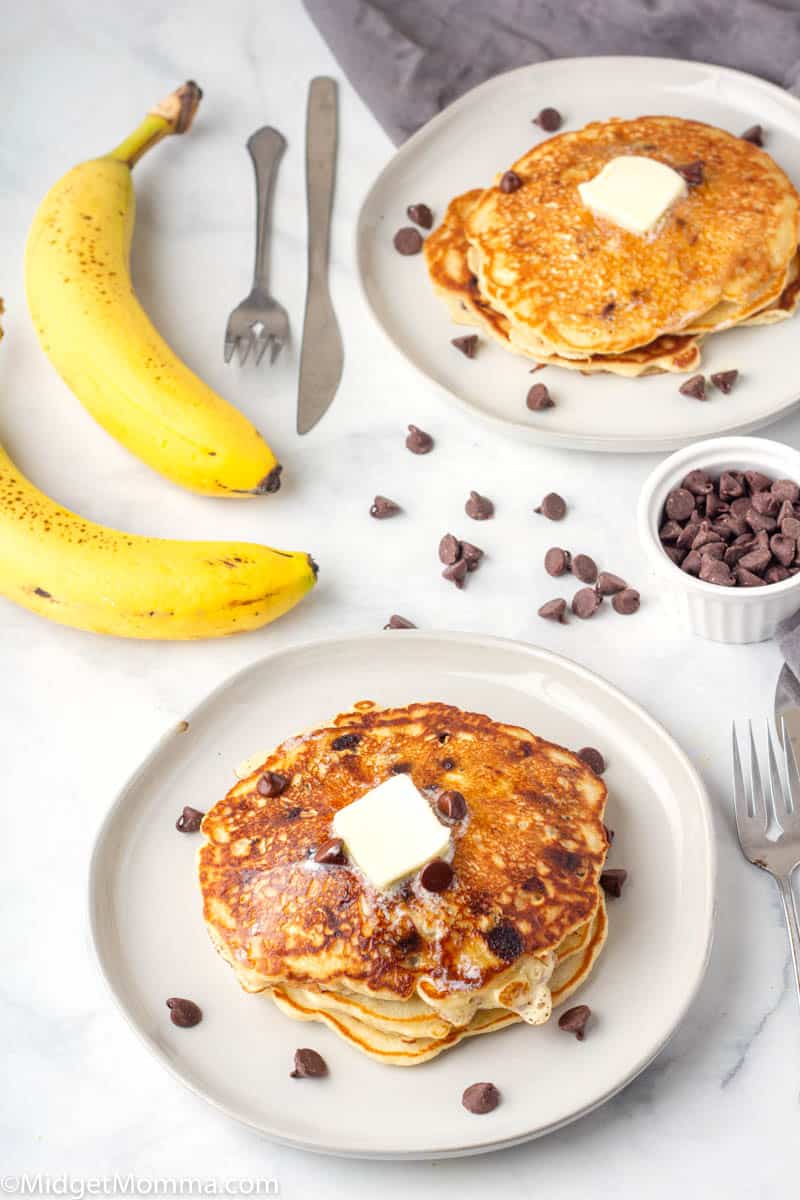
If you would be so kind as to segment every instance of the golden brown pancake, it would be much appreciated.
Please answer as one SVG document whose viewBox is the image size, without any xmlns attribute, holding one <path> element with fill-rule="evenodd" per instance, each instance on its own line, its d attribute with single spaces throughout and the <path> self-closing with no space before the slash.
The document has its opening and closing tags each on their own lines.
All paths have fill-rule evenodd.
<svg viewBox="0 0 800 1200">
<path fill-rule="evenodd" d="M 523 185 L 510 193 L 489 187 L 465 221 L 470 261 L 484 299 L 512 323 L 515 343 L 535 349 L 544 342 L 558 355 L 616 354 L 648 344 L 661 335 L 680 333 L 718 305 L 726 305 L 724 320 L 731 324 L 778 294 L 799 240 L 800 198 L 787 177 L 764 150 L 713 126 L 666 116 L 596 122 L 578 131 L 561 134 L 535 146 L 512 166 Z M 704 180 L 676 202 L 650 237 L 640 237 L 594 215 L 581 201 L 577 187 L 595 176 L 609 160 L 621 154 L 637 154 L 656 159 L 675 169 L 701 160 Z"/>
<path fill-rule="evenodd" d="M 205 815 L 202 828 L 207 840 L 199 852 L 199 873 L 206 922 L 212 939 L 247 991 L 295 988 L 403 1002 L 417 998 L 448 1025 L 464 1031 L 479 1009 L 503 1007 L 533 1023 L 549 1014 L 548 980 L 562 943 L 575 955 L 583 939 L 566 940 L 594 920 L 601 904 L 598 882 L 608 844 L 602 820 L 606 790 L 601 780 L 575 755 L 522 729 L 436 702 L 383 711 L 364 701 L 330 725 L 285 741 Z M 330 837 L 334 813 L 400 770 L 434 803 L 440 790 L 458 789 L 467 800 L 467 818 L 452 825 L 453 884 L 441 894 L 426 892 L 416 877 L 379 894 L 355 866 L 314 863 L 315 852 Z M 289 782 L 280 796 L 263 796 L 257 787 L 264 771 L 281 773 Z"/>
</svg>

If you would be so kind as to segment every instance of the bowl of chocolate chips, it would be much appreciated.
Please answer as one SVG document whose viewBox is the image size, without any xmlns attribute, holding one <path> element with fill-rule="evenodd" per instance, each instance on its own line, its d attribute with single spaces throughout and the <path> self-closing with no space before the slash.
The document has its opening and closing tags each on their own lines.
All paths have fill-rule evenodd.
<svg viewBox="0 0 800 1200">
<path fill-rule="evenodd" d="M 756 642 L 772 637 L 779 622 L 800 609 L 800 452 L 783 443 L 755 437 L 725 437 L 696 443 L 669 456 L 646 478 L 638 506 L 638 528 L 650 563 L 670 587 L 687 616 L 692 631 L 711 640 L 732 643 Z"/>
</svg>

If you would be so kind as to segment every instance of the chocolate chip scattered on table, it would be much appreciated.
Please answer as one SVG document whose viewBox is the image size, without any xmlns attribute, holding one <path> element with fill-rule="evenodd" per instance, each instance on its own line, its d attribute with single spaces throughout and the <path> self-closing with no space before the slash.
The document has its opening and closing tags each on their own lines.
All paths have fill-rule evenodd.
<svg viewBox="0 0 800 1200">
<path fill-rule="evenodd" d="M 489 498 L 480 494 L 476 491 L 472 490 L 465 504 L 465 513 L 473 520 L 481 521 L 489 519 L 494 516 L 494 504 Z"/>
<path fill-rule="evenodd" d="M 618 898 L 622 895 L 622 890 L 627 880 L 628 873 L 625 869 L 619 868 L 607 868 L 600 874 L 600 884 L 606 894 L 612 898 Z"/>
<path fill-rule="evenodd" d="M 561 127 L 562 121 L 562 117 L 559 111 L 552 107 L 544 107 L 532 121 L 546 132 L 555 132 Z"/>
<path fill-rule="evenodd" d="M 566 502 L 559 494 L 550 492 L 544 496 L 539 506 L 534 510 L 536 513 L 544 516 L 551 520 L 559 520 L 563 519 L 567 512 L 567 506 Z"/>
<path fill-rule="evenodd" d="M 584 1040 L 586 1027 L 591 1015 L 591 1010 L 588 1005 L 578 1005 L 569 1009 L 560 1016 L 558 1022 L 559 1029 L 574 1034 L 579 1041 Z"/>
<path fill-rule="evenodd" d="M 370 508 L 370 514 L 373 518 L 381 520 L 393 517 L 401 512 L 401 506 L 391 499 L 381 495 L 376 495 Z"/>
<path fill-rule="evenodd" d="M 322 1056 L 314 1050 L 309 1048 L 300 1048 L 295 1051 L 294 1060 L 294 1068 L 290 1073 L 291 1078 L 318 1078 L 326 1076 L 328 1072 L 327 1064 Z"/>
<path fill-rule="evenodd" d="M 403 256 L 409 256 L 417 254 L 421 251 L 423 244 L 423 239 L 418 230 L 409 226 L 399 229 L 395 234 L 393 240 L 393 244 L 396 251 Z"/>
<path fill-rule="evenodd" d="M 387 622 L 384 626 L 385 630 L 411 629 L 418 628 L 413 622 L 399 614 L 392 614 Z"/>
<path fill-rule="evenodd" d="M 172 997 L 165 1002 L 170 1012 L 170 1019 L 175 1026 L 182 1028 L 192 1028 L 202 1021 L 202 1011 L 196 1003 L 186 998 Z"/>
<path fill-rule="evenodd" d="M 757 470 L 726 470 L 715 476 L 701 469 L 694 469 L 667 496 L 658 533 L 665 553 L 684 572 L 714 585 L 728 587 L 755 587 L 781 582 L 800 570 L 800 486 L 792 480 L 774 479 Z"/>
<path fill-rule="evenodd" d="M 552 398 L 547 386 L 542 383 L 537 383 L 530 388 L 527 394 L 526 403 L 529 410 L 534 411 L 543 411 L 555 406 L 555 402 Z"/>
<path fill-rule="evenodd" d="M 483 1115 L 492 1111 L 499 1105 L 501 1097 L 498 1088 L 491 1082 L 478 1082 L 466 1088 L 462 1096 L 462 1103 L 465 1109 L 472 1114 Z"/>
<path fill-rule="evenodd" d="M 205 813 L 190 806 L 184 806 L 181 813 L 176 822 L 176 828 L 179 832 L 186 833 L 193 833 L 199 831 Z"/>
<path fill-rule="evenodd" d="M 434 440 L 432 436 L 415 425 L 409 423 L 408 428 L 408 435 L 405 440 L 406 448 L 411 452 L 417 455 L 424 455 L 429 453 L 434 447 Z"/>
<path fill-rule="evenodd" d="M 479 338 L 476 334 L 458 336 L 451 340 L 451 344 L 463 354 L 467 358 L 472 359 L 476 356 Z"/>
<path fill-rule="evenodd" d="M 406 210 L 408 218 L 416 224 L 428 230 L 432 228 L 433 222 L 433 215 L 429 206 L 423 203 L 419 203 L 409 205 Z"/>
</svg>

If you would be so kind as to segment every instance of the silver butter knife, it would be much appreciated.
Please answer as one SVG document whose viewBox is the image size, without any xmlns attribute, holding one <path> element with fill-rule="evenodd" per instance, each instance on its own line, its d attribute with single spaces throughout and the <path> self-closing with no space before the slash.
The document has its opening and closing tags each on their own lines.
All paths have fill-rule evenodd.
<svg viewBox="0 0 800 1200">
<path fill-rule="evenodd" d="M 775 721 L 779 730 L 782 717 L 794 748 L 796 757 L 800 762 L 800 684 L 788 665 L 784 665 L 778 679 L 775 697 Z"/>
<path fill-rule="evenodd" d="M 327 410 L 337 391 L 343 368 L 343 345 L 329 290 L 328 277 L 330 231 L 337 143 L 337 93 L 335 80 L 318 76 L 310 84 L 308 100 L 306 136 L 306 171 L 308 226 L 308 280 L 299 376 L 297 426 L 298 434 L 304 434 L 313 428 Z"/>
</svg>

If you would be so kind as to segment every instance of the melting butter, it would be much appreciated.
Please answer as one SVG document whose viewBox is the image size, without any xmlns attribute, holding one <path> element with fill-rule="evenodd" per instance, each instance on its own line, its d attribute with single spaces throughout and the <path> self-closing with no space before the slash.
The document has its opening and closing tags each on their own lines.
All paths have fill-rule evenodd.
<svg viewBox="0 0 800 1200">
<path fill-rule="evenodd" d="M 687 194 L 687 184 L 679 173 L 662 163 L 644 156 L 626 155 L 611 159 L 592 180 L 578 185 L 581 200 L 591 211 L 633 233 L 643 235 L 650 233 L 675 201 Z"/>
</svg>

